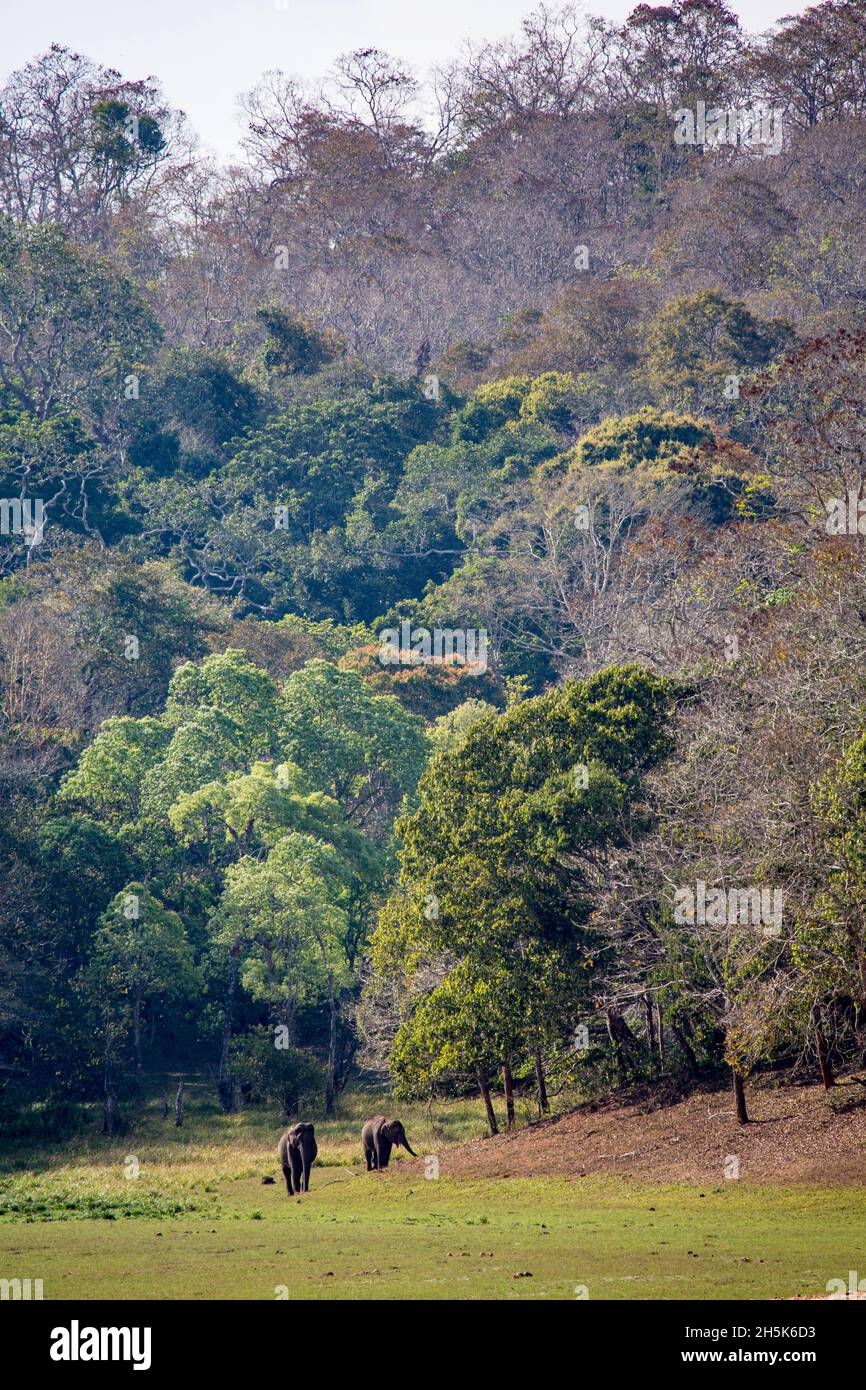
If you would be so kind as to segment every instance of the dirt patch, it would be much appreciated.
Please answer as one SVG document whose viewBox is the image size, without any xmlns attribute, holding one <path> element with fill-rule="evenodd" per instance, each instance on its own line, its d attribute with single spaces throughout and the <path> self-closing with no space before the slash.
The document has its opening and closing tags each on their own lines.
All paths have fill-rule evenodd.
<svg viewBox="0 0 866 1390">
<path fill-rule="evenodd" d="M 866 1183 L 866 1087 L 851 1079 L 827 1093 L 820 1087 L 778 1087 L 761 1081 L 748 1086 L 750 1123 L 742 1127 L 736 1122 L 731 1094 L 727 1089 L 695 1092 L 684 1099 L 662 1105 L 651 1092 L 627 1103 L 585 1106 L 518 1131 L 448 1148 L 440 1156 L 442 1174 L 489 1176 L 585 1176 L 595 1174 L 622 1175 L 660 1182 L 692 1181 L 716 1184 L 728 1175 L 750 1183 L 808 1183 L 845 1186 Z"/>
</svg>

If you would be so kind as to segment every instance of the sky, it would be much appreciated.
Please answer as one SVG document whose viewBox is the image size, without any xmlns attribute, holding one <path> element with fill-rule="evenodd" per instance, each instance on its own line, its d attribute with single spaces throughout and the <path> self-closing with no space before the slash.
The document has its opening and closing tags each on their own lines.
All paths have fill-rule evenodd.
<svg viewBox="0 0 866 1390">
<path fill-rule="evenodd" d="M 146 0 L 142 5 L 103 0 L 1 0 L 0 80 L 57 41 L 131 78 L 158 76 L 170 104 L 184 110 L 203 144 L 225 159 L 235 154 L 240 130 L 236 97 L 253 87 L 263 72 L 274 67 L 313 82 L 325 75 L 337 55 L 362 47 L 378 47 L 406 61 L 421 77 L 431 67 L 458 55 L 465 40 L 497 39 L 518 33 L 521 19 L 534 8 L 534 0 Z M 782 14 L 798 13 L 808 6 L 798 0 L 734 0 L 732 7 L 748 30 L 762 31 Z M 634 6 L 635 0 L 588 0 L 589 12 L 622 21 Z"/>
</svg>

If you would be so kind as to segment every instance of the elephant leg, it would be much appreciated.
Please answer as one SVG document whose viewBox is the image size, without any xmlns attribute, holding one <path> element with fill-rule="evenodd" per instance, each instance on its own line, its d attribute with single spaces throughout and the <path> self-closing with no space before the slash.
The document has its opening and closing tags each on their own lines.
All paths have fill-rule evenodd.
<svg viewBox="0 0 866 1390">
<path fill-rule="evenodd" d="M 311 1154 L 305 1149 L 303 1156 L 303 1169 L 304 1191 L 309 1192 L 311 1162 Z"/>
<path fill-rule="evenodd" d="M 292 1173 L 295 1189 L 299 1195 L 302 1191 L 302 1162 L 301 1157 L 297 1149 L 293 1147 L 290 1155 L 291 1159 Z"/>
<path fill-rule="evenodd" d="M 293 1193 L 291 1170 L 289 1161 L 288 1148 L 286 1141 L 282 1139 L 278 1147 L 280 1162 L 286 1185 L 288 1195 L 292 1197 Z"/>
</svg>

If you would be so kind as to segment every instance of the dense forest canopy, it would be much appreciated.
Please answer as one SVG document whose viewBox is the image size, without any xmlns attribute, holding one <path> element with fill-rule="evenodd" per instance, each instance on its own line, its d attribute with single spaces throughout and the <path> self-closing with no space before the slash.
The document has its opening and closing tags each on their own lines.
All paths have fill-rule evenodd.
<svg viewBox="0 0 866 1390">
<path fill-rule="evenodd" d="M 424 80 L 376 48 L 345 54 L 316 90 L 275 69 L 243 97 L 244 161 L 214 165 L 152 77 L 131 79 L 57 44 L 6 79 L 0 103 L 0 1125 L 16 1125 L 26 1102 L 104 1099 L 107 1128 L 141 1097 L 146 1072 L 173 1059 L 206 1071 L 225 1109 L 262 1097 L 294 1115 L 303 1100 L 331 1108 L 358 1067 L 386 1075 L 404 1096 L 478 1087 L 493 1125 L 490 1086 L 535 1086 L 543 1110 L 549 1089 L 732 1069 L 738 1089 L 754 1067 L 821 1068 L 825 1081 L 866 1049 L 866 558 L 866 0 L 825 0 L 753 37 L 720 0 L 640 4 L 623 24 L 540 6 L 511 41 L 476 45 Z"/>
</svg>

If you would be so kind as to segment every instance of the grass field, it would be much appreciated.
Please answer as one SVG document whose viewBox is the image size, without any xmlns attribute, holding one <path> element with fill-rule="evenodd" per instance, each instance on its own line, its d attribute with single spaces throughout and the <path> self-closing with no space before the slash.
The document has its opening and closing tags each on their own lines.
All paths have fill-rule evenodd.
<svg viewBox="0 0 866 1390">
<path fill-rule="evenodd" d="M 309 1195 L 290 1201 L 281 1183 L 262 1185 L 262 1175 L 276 1173 L 274 1118 L 250 1110 L 226 1119 L 205 1102 L 191 1104 L 182 1130 L 150 1113 L 120 1145 L 87 1134 L 66 1145 L 7 1147 L 0 1172 L 0 1278 L 42 1278 L 45 1298 L 226 1298 L 575 1299 L 585 1285 L 590 1299 L 767 1298 L 823 1293 L 827 1282 L 866 1264 L 861 1234 L 866 1228 L 866 1190 L 849 1188 L 652 1185 L 616 1178 L 424 1178 L 424 1164 L 401 1158 L 384 1174 L 367 1174 L 361 1163 L 357 1133 L 361 1116 L 371 1113 L 370 1096 L 347 1097 L 341 1119 L 317 1124 L 320 1154 Z M 424 1154 L 481 1132 L 476 1104 L 438 1106 L 435 1116 L 404 1106 L 402 1112 L 413 1148 Z"/>
</svg>

